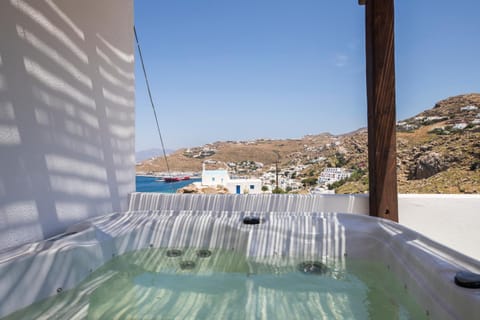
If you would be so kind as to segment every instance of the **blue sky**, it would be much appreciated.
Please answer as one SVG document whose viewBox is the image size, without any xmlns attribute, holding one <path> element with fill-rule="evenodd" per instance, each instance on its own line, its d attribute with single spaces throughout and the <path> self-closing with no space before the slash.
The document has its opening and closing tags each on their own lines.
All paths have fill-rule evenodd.
<svg viewBox="0 0 480 320">
<path fill-rule="evenodd" d="M 367 125 L 365 85 L 364 10 L 355 0 L 326 1 L 314 0 L 160 0 L 155 1 L 137 0 L 135 4 L 135 20 L 166 147 L 173 149 L 198 145 L 221 140 L 246 140 L 258 138 L 295 138 L 320 132 L 345 133 Z M 409 117 L 433 106 L 436 101 L 454 95 L 480 91 L 480 0 L 449 1 L 443 0 L 396 0 L 396 13 L 397 120 Z M 141 150 L 160 147 L 138 57 L 136 63 L 136 149 Z"/>
</svg>

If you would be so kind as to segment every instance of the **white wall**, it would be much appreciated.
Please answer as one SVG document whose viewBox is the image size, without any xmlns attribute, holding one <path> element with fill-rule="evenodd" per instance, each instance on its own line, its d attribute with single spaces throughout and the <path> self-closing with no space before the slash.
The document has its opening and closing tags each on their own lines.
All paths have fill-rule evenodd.
<svg viewBox="0 0 480 320">
<path fill-rule="evenodd" d="M 401 194 L 399 197 L 399 223 L 421 233 L 426 236 L 451 248 L 474 258 L 480 261 L 480 195 L 447 195 Z"/>
<path fill-rule="evenodd" d="M 128 194 L 135 189 L 134 136 L 134 51 L 132 34 L 133 20 L 133 0 L 2 0 L 0 4 L 0 249 L 44 238 L 60 232 L 76 221 L 126 208 Z"/>
<path fill-rule="evenodd" d="M 230 180 L 229 174 L 228 174 L 227 170 L 204 170 L 206 169 L 202 170 L 202 185 L 207 186 L 215 186 L 221 185 L 225 186 Z"/>
<path fill-rule="evenodd" d="M 279 195 L 271 194 L 249 195 L 193 195 L 142 193 L 133 193 L 130 198 L 130 205 L 129 210 L 194 210 L 199 207 L 203 210 L 232 211 L 304 212 L 333 212 L 363 214 L 367 215 L 369 210 L 368 195 L 328 195 L 324 194 L 306 195 Z M 399 219 L 401 224 L 414 230 L 446 246 L 480 261 L 480 195 L 449 195 L 399 194 Z"/>
<path fill-rule="evenodd" d="M 230 193 L 235 194 L 237 193 L 237 186 L 240 186 L 240 193 L 243 194 L 258 194 L 262 193 L 261 190 L 262 183 L 260 179 L 231 179 L 226 185 L 226 186 Z M 250 188 L 253 184 L 254 188 L 252 189 Z"/>
</svg>

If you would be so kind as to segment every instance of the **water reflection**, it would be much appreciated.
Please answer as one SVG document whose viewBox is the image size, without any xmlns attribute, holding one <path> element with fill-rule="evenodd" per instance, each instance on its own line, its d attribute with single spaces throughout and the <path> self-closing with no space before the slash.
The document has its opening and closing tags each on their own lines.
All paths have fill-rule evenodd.
<svg viewBox="0 0 480 320">
<path fill-rule="evenodd" d="M 120 318 L 137 319 L 202 319 L 206 318 L 221 319 L 297 319 L 368 319 L 375 315 L 374 319 L 392 319 L 403 315 L 409 318 L 417 314 L 419 309 L 406 298 L 396 297 L 394 292 L 388 292 L 392 277 L 387 273 L 378 274 L 378 266 L 367 262 L 353 263 L 350 271 L 332 260 L 326 263 L 331 272 L 321 275 L 305 275 L 297 270 L 299 258 L 278 259 L 279 264 L 270 264 L 271 260 L 253 262 L 243 255 L 231 250 L 214 250 L 209 258 L 200 258 L 195 249 L 185 249 L 182 255 L 168 257 L 168 249 L 149 248 L 116 257 L 88 277 L 77 289 L 65 292 L 12 315 L 6 319 L 30 318 L 45 319 L 54 316 L 60 319 L 69 319 L 73 314 L 78 319 L 116 319 Z M 195 261 L 191 269 L 180 268 L 183 261 Z M 364 272 L 361 278 L 356 274 L 360 271 Z M 394 296 L 395 301 L 389 302 Z"/>
<path fill-rule="evenodd" d="M 77 312 L 81 318 L 139 318 L 202 318 L 207 316 L 227 319 L 262 318 L 289 319 L 302 317 L 371 319 L 412 318 L 421 319 L 422 312 L 395 278 L 394 274 L 378 260 L 360 261 L 344 256 L 346 238 L 344 226 L 338 221 L 342 216 L 332 213 L 254 212 L 264 223 L 257 225 L 243 225 L 243 217 L 252 215 L 252 212 L 218 211 L 164 210 L 160 211 L 137 211 L 96 218 L 84 231 L 51 243 L 49 261 L 40 264 L 42 277 L 51 272 L 56 274 L 54 289 L 68 285 L 57 279 L 68 279 L 69 273 L 88 274 L 89 267 L 93 270 L 106 261 L 105 265 L 94 272 L 74 290 L 65 292 L 12 315 L 6 319 L 27 318 L 46 318 L 55 311 L 60 319 Z M 324 272 L 307 275 L 297 269 L 303 261 L 311 261 L 325 266 Z M 198 254 L 200 249 L 210 249 L 211 255 Z M 87 248 L 91 245 L 99 250 L 91 254 Z M 75 270 L 65 268 L 65 264 L 75 264 Z M 99 245 L 94 239 L 102 239 Z"/>
</svg>

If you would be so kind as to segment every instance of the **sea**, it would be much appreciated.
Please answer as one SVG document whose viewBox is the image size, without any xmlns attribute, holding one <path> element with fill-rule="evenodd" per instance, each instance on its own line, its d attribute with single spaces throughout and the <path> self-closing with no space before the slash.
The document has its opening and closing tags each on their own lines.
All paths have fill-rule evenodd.
<svg viewBox="0 0 480 320">
<path fill-rule="evenodd" d="M 147 192 L 170 193 L 176 193 L 177 190 L 195 182 L 201 181 L 201 179 L 192 179 L 184 181 L 166 183 L 162 181 L 156 181 L 160 178 L 156 177 L 146 176 L 140 176 L 136 175 L 136 192 Z"/>
</svg>

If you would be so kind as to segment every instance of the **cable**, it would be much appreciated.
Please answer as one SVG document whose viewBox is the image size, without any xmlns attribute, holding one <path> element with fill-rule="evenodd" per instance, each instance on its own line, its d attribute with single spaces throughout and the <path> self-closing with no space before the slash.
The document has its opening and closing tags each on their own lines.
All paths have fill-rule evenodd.
<svg viewBox="0 0 480 320">
<path fill-rule="evenodd" d="M 152 96 L 148 79 L 146 71 L 142 54 L 135 26 L 133 28 L 140 59 L 143 71 L 147 89 L 151 105 L 154 115 L 157 129 L 160 140 L 164 158 L 166 163 L 167 171 L 169 176 L 171 175 L 165 148 L 160 128 L 156 111 Z"/>
</svg>

